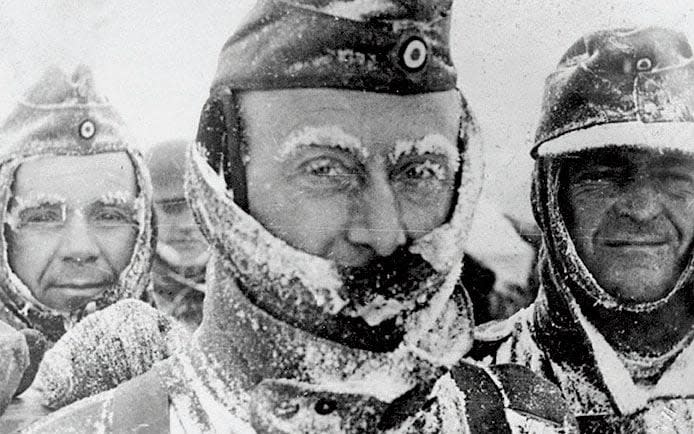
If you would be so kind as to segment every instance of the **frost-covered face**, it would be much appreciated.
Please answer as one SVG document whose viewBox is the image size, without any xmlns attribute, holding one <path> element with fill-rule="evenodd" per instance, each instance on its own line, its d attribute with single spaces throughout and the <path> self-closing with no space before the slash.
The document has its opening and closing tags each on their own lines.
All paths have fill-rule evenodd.
<svg viewBox="0 0 694 434">
<path fill-rule="evenodd" d="M 390 256 L 400 247 L 438 227 L 447 220 L 454 199 L 456 174 L 460 163 L 457 146 L 461 107 L 456 91 L 407 96 L 329 89 L 296 89 L 242 93 L 241 104 L 248 149 L 247 179 L 250 214 L 272 233 L 296 248 L 333 261 L 342 267 L 361 267 L 376 259 Z"/>
<path fill-rule="evenodd" d="M 10 201 L 5 228 L 10 266 L 39 302 L 58 311 L 68 312 L 83 306 L 117 283 L 118 276 L 130 262 L 137 233 L 136 204 L 137 186 L 132 162 L 124 151 L 86 156 L 50 156 L 26 161 L 16 170 L 13 188 L 13 196 Z"/>
<path fill-rule="evenodd" d="M 694 158 L 677 153 L 665 153 L 633 149 L 629 150 L 609 148 L 575 155 L 564 163 L 562 180 L 567 226 L 580 257 L 600 285 L 614 297 L 640 302 L 654 301 L 663 297 L 672 289 L 687 263 L 694 234 Z"/>
</svg>

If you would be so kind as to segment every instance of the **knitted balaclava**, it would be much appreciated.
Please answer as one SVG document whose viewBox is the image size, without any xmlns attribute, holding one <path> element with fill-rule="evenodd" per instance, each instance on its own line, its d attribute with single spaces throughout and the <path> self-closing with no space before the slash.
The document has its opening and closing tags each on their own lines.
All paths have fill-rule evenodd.
<svg viewBox="0 0 694 434">
<path fill-rule="evenodd" d="M 150 270 L 153 251 L 152 214 L 151 210 L 152 192 L 149 175 L 141 155 L 125 132 L 123 122 L 109 102 L 95 90 L 90 70 L 79 66 L 71 77 L 57 68 L 49 69 L 34 86 L 30 88 L 0 128 L 0 140 L 2 147 L 0 154 L 0 220 L 5 224 L 0 236 L 0 302 L 8 320 L 17 328 L 36 328 L 54 342 L 69 328 L 86 314 L 86 310 L 101 309 L 121 299 L 130 298 L 141 298 L 150 286 Z M 129 157 L 135 170 L 138 193 L 136 200 L 137 233 L 130 262 L 121 273 L 116 284 L 109 288 L 86 306 L 71 312 L 60 312 L 43 305 L 34 298 L 28 288 L 11 269 L 7 255 L 8 205 L 12 196 L 12 186 L 16 170 L 24 161 L 55 156 L 87 156 L 111 152 L 125 152 Z"/>
<path fill-rule="evenodd" d="M 690 154 L 694 152 L 694 66 L 691 48 L 683 34 L 661 28 L 641 28 L 600 31 L 581 38 L 564 55 L 555 71 L 547 79 L 541 117 L 532 154 L 536 159 L 532 197 L 535 216 L 543 232 L 543 246 L 540 262 L 542 289 L 538 302 L 538 314 L 551 332 L 539 332 L 541 344 L 548 351 L 566 358 L 574 366 L 585 366 L 587 354 L 568 347 L 585 338 L 586 321 L 581 319 L 586 313 L 599 311 L 600 316 L 620 315 L 625 324 L 644 319 L 662 309 L 666 309 L 675 294 L 692 286 L 692 259 L 668 294 L 656 300 L 645 302 L 627 301 L 613 296 L 600 286 L 579 256 L 562 214 L 560 199 L 562 171 L 569 167 L 571 156 L 590 149 L 640 149 Z M 636 375 L 651 376 L 662 368 L 662 363 L 645 363 Z M 562 339 L 555 333 L 569 333 Z M 675 350 L 678 343 L 671 342 Z"/>
<path fill-rule="evenodd" d="M 188 197 L 197 219 L 214 251 L 208 269 L 204 319 L 197 336 L 207 343 L 214 334 L 232 334 L 251 372 L 250 385 L 260 378 L 280 376 L 318 381 L 335 381 L 377 371 L 399 384 L 412 382 L 412 377 L 402 372 L 418 370 L 415 356 L 437 366 L 449 366 L 460 359 L 472 345 L 472 318 L 466 293 L 454 290 L 461 269 L 463 249 L 479 193 L 482 174 L 481 143 L 474 120 L 464 99 L 460 97 L 459 163 L 456 201 L 446 222 L 406 247 L 406 256 L 390 258 L 393 267 L 423 270 L 419 276 L 407 275 L 411 282 L 398 281 L 394 268 L 372 272 L 381 275 L 380 288 L 364 286 L 364 304 L 357 307 L 336 262 L 300 251 L 273 235 L 247 212 L 243 129 L 237 95 L 242 91 L 299 88 L 328 88 L 407 95 L 454 90 L 457 77 L 449 56 L 448 37 L 451 1 L 388 0 L 374 2 L 314 0 L 260 0 L 240 29 L 224 45 L 209 99 L 202 112 L 197 148 L 190 148 L 186 185 Z M 369 322 L 358 312 L 375 310 L 396 305 L 395 313 L 381 321 Z M 388 372 L 374 368 L 381 363 Z"/>
</svg>

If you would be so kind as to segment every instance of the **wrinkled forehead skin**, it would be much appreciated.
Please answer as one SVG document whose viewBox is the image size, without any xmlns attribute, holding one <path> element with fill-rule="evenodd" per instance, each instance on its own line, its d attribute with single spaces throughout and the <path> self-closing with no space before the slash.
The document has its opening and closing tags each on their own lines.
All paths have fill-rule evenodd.
<svg viewBox="0 0 694 434">
<path fill-rule="evenodd" d="M 573 152 L 561 152 L 537 158 L 533 175 L 533 183 L 531 196 L 533 211 L 535 218 L 543 233 L 543 260 L 550 261 L 555 269 L 569 283 L 568 287 L 586 293 L 593 302 L 607 309 L 623 310 L 636 313 L 650 312 L 664 306 L 674 294 L 691 284 L 694 271 L 694 249 L 690 248 L 690 259 L 673 288 L 663 297 L 657 300 L 648 302 L 628 302 L 618 299 L 603 289 L 597 282 L 579 256 L 574 243 L 570 236 L 566 221 L 562 212 L 566 204 L 561 203 L 562 191 L 566 189 L 564 172 L 577 154 Z M 664 146 L 656 148 L 644 145 L 626 144 L 590 148 L 594 152 L 624 150 L 624 152 L 643 151 L 661 154 L 670 152 L 674 155 L 682 155 L 682 149 Z M 573 300 L 575 294 L 563 294 Z M 686 154 L 694 156 L 694 152 Z"/>
<path fill-rule="evenodd" d="M 138 230 L 130 261 L 119 277 L 118 284 L 104 292 L 96 301 L 98 310 L 125 298 L 140 298 L 150 285 L 150 271 L 153 251 L 152 188 L 149 174 L 140 151 L 116 135 L 110 136 L 103 133 L 86 146 L 72 139 L 59 139 L 52 142 L 47 134 L 43 137 L 35 132 L 23 136 L 17 133 L 0 136 L 0 141 L 4 142 L 21 137 L 25 141 L 15 142 L 13 146 L 8 146 L 0 157 L 0 219 L 3 223 L 3 229 L 0 233 L 0 301 L 12 310 L 26 326 L 37 328 L 50 336 L 57 333 L 44 324 L 63 324 L 63 330 L 84 315 L 82 310 L 68 314 L 56 311 L 40 304 L 10 268 L 7 255 L 8 249 L 5 233 L 8 206 L 12 197 L 12 187 L 17 169 L 26 161 L 54 156 L 85 156 L 116 152 L 124 152 L 129 158 L 135 173 L 137 195 L 136 199 Z"/>
<path fill-rule="evenodd" d="M 345 304 L 338 292 L 343 283 L 334 262 L 291 247 L 286 242 L 271 235 L 261 224 L 238 207 L 233 200 L 233 191 L 226 184 L 225 180 L 208 165 L 203 147 L 190 146 L 188 156 L 186 178 L 186 192 L 197 221 L 217 256 L 233 264 L 240 275 L 267 275 L 280 287 L 298 283 L 305 291 L 304 295 L 287 294 L 287 303 L 310 303 L 321 309 L 327 315 L 336 315 Z M 457 200 L 449 220 L 414 242 L 410 247 L 410 251 L 421 255 L 439 275 L 446 276 L 446 284 L 435 293 L 429 301 L 429 308 L 411 323 L 409 338 L 414 345 L 434 325 L 449 299 L 459 275 L 462 262 L 464 246 L 481 187 L 483 166 L 482 159 L 482 144 L 476 124 L 461 96 L 462 114 L 459 133 L 459 146 L 461 150 L 460 182 L 457 188 Z M 214 292 L 214 281 L 209 289 Z"/>
</svg>

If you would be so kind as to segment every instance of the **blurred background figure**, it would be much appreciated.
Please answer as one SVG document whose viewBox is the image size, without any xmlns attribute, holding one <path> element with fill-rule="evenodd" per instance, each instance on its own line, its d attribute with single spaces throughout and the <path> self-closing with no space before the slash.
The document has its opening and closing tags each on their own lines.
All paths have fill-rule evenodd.
<svg viewBox="0 0 694 434">
<path fill-rule="evenodd" d="M 148 150 L 145 158 L 150 170 L 154 189 L 154 207 L 158 225 L 158 240 L 153 268 L 154 286 L 154 296 L 158 308 L 180 320 L 191 328 L 197 328 L 202 318 L 202 303 L 204 296 L 205 268 L 209 257 L 208 246 L 193 217 L 192 212 L 186 201 L 184 189 L 185 151 L 189 142 L 185 140 L 170 140 L 155 145 Z"/>
<path fill-rule="evenodd" d="M 467 246 L 461 282 L 467 290 L 473 303 L 475 323 L 480 324 L 488 321 L 507 318 L 533 301 L 537 293 L 537 281 L 533 271 L 536 260 L 536 248 L 523 237 L 526 228 L 508 218 L 483 194 L 478 204 L 473 221 Z"/>
</svg>

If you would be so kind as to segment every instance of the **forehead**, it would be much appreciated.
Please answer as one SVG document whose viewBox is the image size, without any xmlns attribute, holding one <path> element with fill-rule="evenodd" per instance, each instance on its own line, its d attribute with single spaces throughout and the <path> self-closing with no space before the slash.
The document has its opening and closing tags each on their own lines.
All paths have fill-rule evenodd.
<svg viewBox="0 0 694 434">
<path fill-rule="evenodd" d="M 15 173 L 13 191 L 15 195 L 26 195 L 32 192 L 59 195 L 69 201 L 81 202 L 98 198 L 109 192 L 124 191 L 136 195 L 136 181 L 134 167 L 128 155 L 124 152 L 115 152 L 84 156 L 48 156 L 30 160 L 21 164 Z"/>
<path fill-rule="evenodd" d="M 363 146 L 370 147 L 382 146 L 391 147 L 399 140 L 416 140 L 431 134 L 439 134 L 454 141 L 458 134 L 461 110 L 459 99 L 455 90 L 415 95 L 396 95 L 338 89 L 285 89 L 279 90 L 246 92 L 241 95 L 242 115 L 250 143 L 260 141 L 280 144 L 293 132 L 306 127 L 337 127 L 344 132 L 361 140 Z"/>
</svg>

